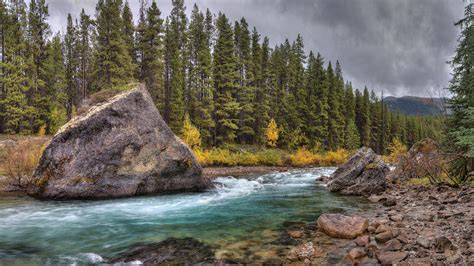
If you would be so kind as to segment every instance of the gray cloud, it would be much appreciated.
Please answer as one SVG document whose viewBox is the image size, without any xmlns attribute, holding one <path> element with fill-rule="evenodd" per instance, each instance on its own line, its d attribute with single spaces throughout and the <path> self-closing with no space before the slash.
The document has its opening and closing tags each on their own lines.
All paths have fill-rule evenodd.
<svg viewBox="0 0 474 266">
<path fill-rule="evenodd" d="M 460 0 L 305 0 L 196 0 L 198 6 L 203 9 L 208 8 L 214 13 L 223 10 L 233 21 L 245 16 L 250 25 L 257 27 L 260 33 L 270 37 L 272 44 L 281 43 L 285 38 L 294 39 L 299 32 L 303 35 L 306 50 L 321 53 L 327 61 L 340 60 L 345 77 L 353 82 L 356 87 L 360 88 L 366 85 L 378 92 L 383 90 L 385 94 L 398 95 L 422 95 L 427 96 L 435 94 L 437 90 L 448 85 L 451 69 L 446 63 L 453 55 L 459 31 L 452 24 L 463 16 L 464 3 Z M 54 31 L 64 30 L 66 14 L 70 12 L 77 16 L 83 7 L 90 14 L 94 14 L 96 0 L 48 0 L 51 15 L 50 20 Z M 171 0 L 156 0 L 163 14 L 168 15 L 171 9 Z M 128 0 L 134 11 L 138 12 L 138 0 Z M 186 1 L 189 13 L 195 1 Z"/>
</svg>

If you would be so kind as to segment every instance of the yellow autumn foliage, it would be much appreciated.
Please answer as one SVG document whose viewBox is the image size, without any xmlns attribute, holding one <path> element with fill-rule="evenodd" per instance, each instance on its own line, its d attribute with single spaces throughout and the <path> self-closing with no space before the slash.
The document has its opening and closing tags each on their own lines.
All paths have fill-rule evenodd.
<svg viewBox="0 0 474 266">
<path fill-rule="evenodd" d="M 188 114 L 186 114 L 185 117 L 183 125 L 181 137 L 184 142 L 191 148 L 194 149 L 198 149 L 201 145 L 201 138 L 200 134 L 199 129 L 194 126 L 191 122 Z"/>
<path fill-rule="evenodd" d="M 270 147 L 276 147 L 279 137 L 279 130 L 277 125 L 274 119 L 272 118 L 268 124 L 265 134 L 267 143 Z"/>
</svg>

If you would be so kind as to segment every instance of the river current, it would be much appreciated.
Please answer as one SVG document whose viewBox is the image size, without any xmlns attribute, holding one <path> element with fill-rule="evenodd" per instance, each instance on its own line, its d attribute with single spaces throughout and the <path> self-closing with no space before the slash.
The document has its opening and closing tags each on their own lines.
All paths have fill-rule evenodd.
<svg viewBox="0 0 474 266">
<path fill-rule="evenodd" d="M 214 180 L 216 188 L 203 193 L 180 194 L 98 201 L 67 201 L 63 202 L 39 201 L 26 197 L 0 198 L 0 265 L 49 264 L 73 265 L 82 264 L 99 263 L 137 243 L 158 242 L 170 237 L 192 237 L 209 244 L 217 250 L 216 255 L 220 257 L 237 259 L 249 253 L 261 253 L 276 248 L 279 236 L 288 223 L 314 222 L 322 212 L 351 212 L 365 209 L 369 207 L 367 203 L 355 197 L 345 197 L 328 192 L 323 184 L 316 181 L 323 175 L 330 175 L 335 168 L 314 168 L 309 169 L 236 178 L 232 177 L 221 177 Z"/>
</svg>

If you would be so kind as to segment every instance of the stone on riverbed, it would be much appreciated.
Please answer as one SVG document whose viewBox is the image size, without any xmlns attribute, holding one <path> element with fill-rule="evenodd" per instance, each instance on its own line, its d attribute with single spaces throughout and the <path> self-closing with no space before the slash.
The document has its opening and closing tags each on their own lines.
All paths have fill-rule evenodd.
<svg viewBox="0 0 474 266">
<path fill-rule="evenodd" d="M 170 238 L 158 243 L 141 245 L 137 245 L 131 248 L 127 251 L 109 260 L 108 263 L 116 265 L 135 265 L 139 262 L 143 265 L 182 265 L 209 264 L 215 262 L 214 252 L 211 247 L 192 238 L 184 238 L 182 239 Z"/>
<path fill-rule="evenodd" d="M 338 168 L 331 176 L 328 185 L 328 189 L 332 192 L 339 192 L 346 195 L 363 195 L 367 196 L 384 191 L 386 188 L 386 183 L 385 176 L 389 171 L 388 165 L 384 163 L 382 159 L 369 148 L 361 148 L 345 163 Z"/>
<path fill-rule="evenodd" d="M 86 113 L 73 119 L 60 129 L 47 146 L 34 175 L 33 183 L 28 189 L 29 194 L 38 198 L 53 199 L 101 199 L 184 191 L 199 191 L 211 187 L 210 181 L 202 176 L 202 169 L 191 151 L 170 129 L 161 117 L 145 87 L 141 85 L 93 107 Z"/>
<path fill-rule="evenodd" d="M 339 214 L 323 214 L 317 219 L 318 228 L 323 232 L 328 235 L 332 237 L 338 238 L 353 239 L 359 236 L 364 234 L 367 230 L 368 226 L 368 219 L 358 216 L 347 216 Z"/>
</svg>

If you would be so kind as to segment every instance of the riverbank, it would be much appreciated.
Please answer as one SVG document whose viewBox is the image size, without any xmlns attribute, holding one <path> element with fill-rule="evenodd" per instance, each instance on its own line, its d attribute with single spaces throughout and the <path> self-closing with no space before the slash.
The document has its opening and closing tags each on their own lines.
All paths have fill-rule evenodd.
<svg viewBox="0 0 474 266">
<path fill-rule="evenodd" d="M 276 166 L 236 166 L 232 167 L 207 167 L 203 168 L 203 176 L 213 179 L 213 178 L 230 176 L 237 177 L 252 175 L 257 174 L 264 174 L 276 172 L 284 172 L 288 171 L 292 169 L 299 169 L 294 167 Z"/>
<path fill-rule="evenodd" d="M 299 228 L 291 228 L 286 232 L 288 236 L 296 240 L 299 244 L 294 247 L 287 256 L 281 258 L 283 263 L 288 263 L 296 265 L 301 263 L 317 265 L 356 264 L 373 264 L 430 265 L 442 263 L 467 265 L 474 262 L 473 226 L 474 208 L 474 190 L 468 186 L 458 190 L 447 186 L 392 186 L 382 194 L 372 196 L 368 199 L 376 204 L 373 209 L 351 215 L 351 217 L 361 217 L 367 220 L 368 226 L 364 233 L 355 239 L 344 239 L 330 237 L 319 228 L 310 234 L 304 233 L 308 225 L 303 225 Z M 347 226 L 347 232 L 356 229 Z"/>
</svg>

